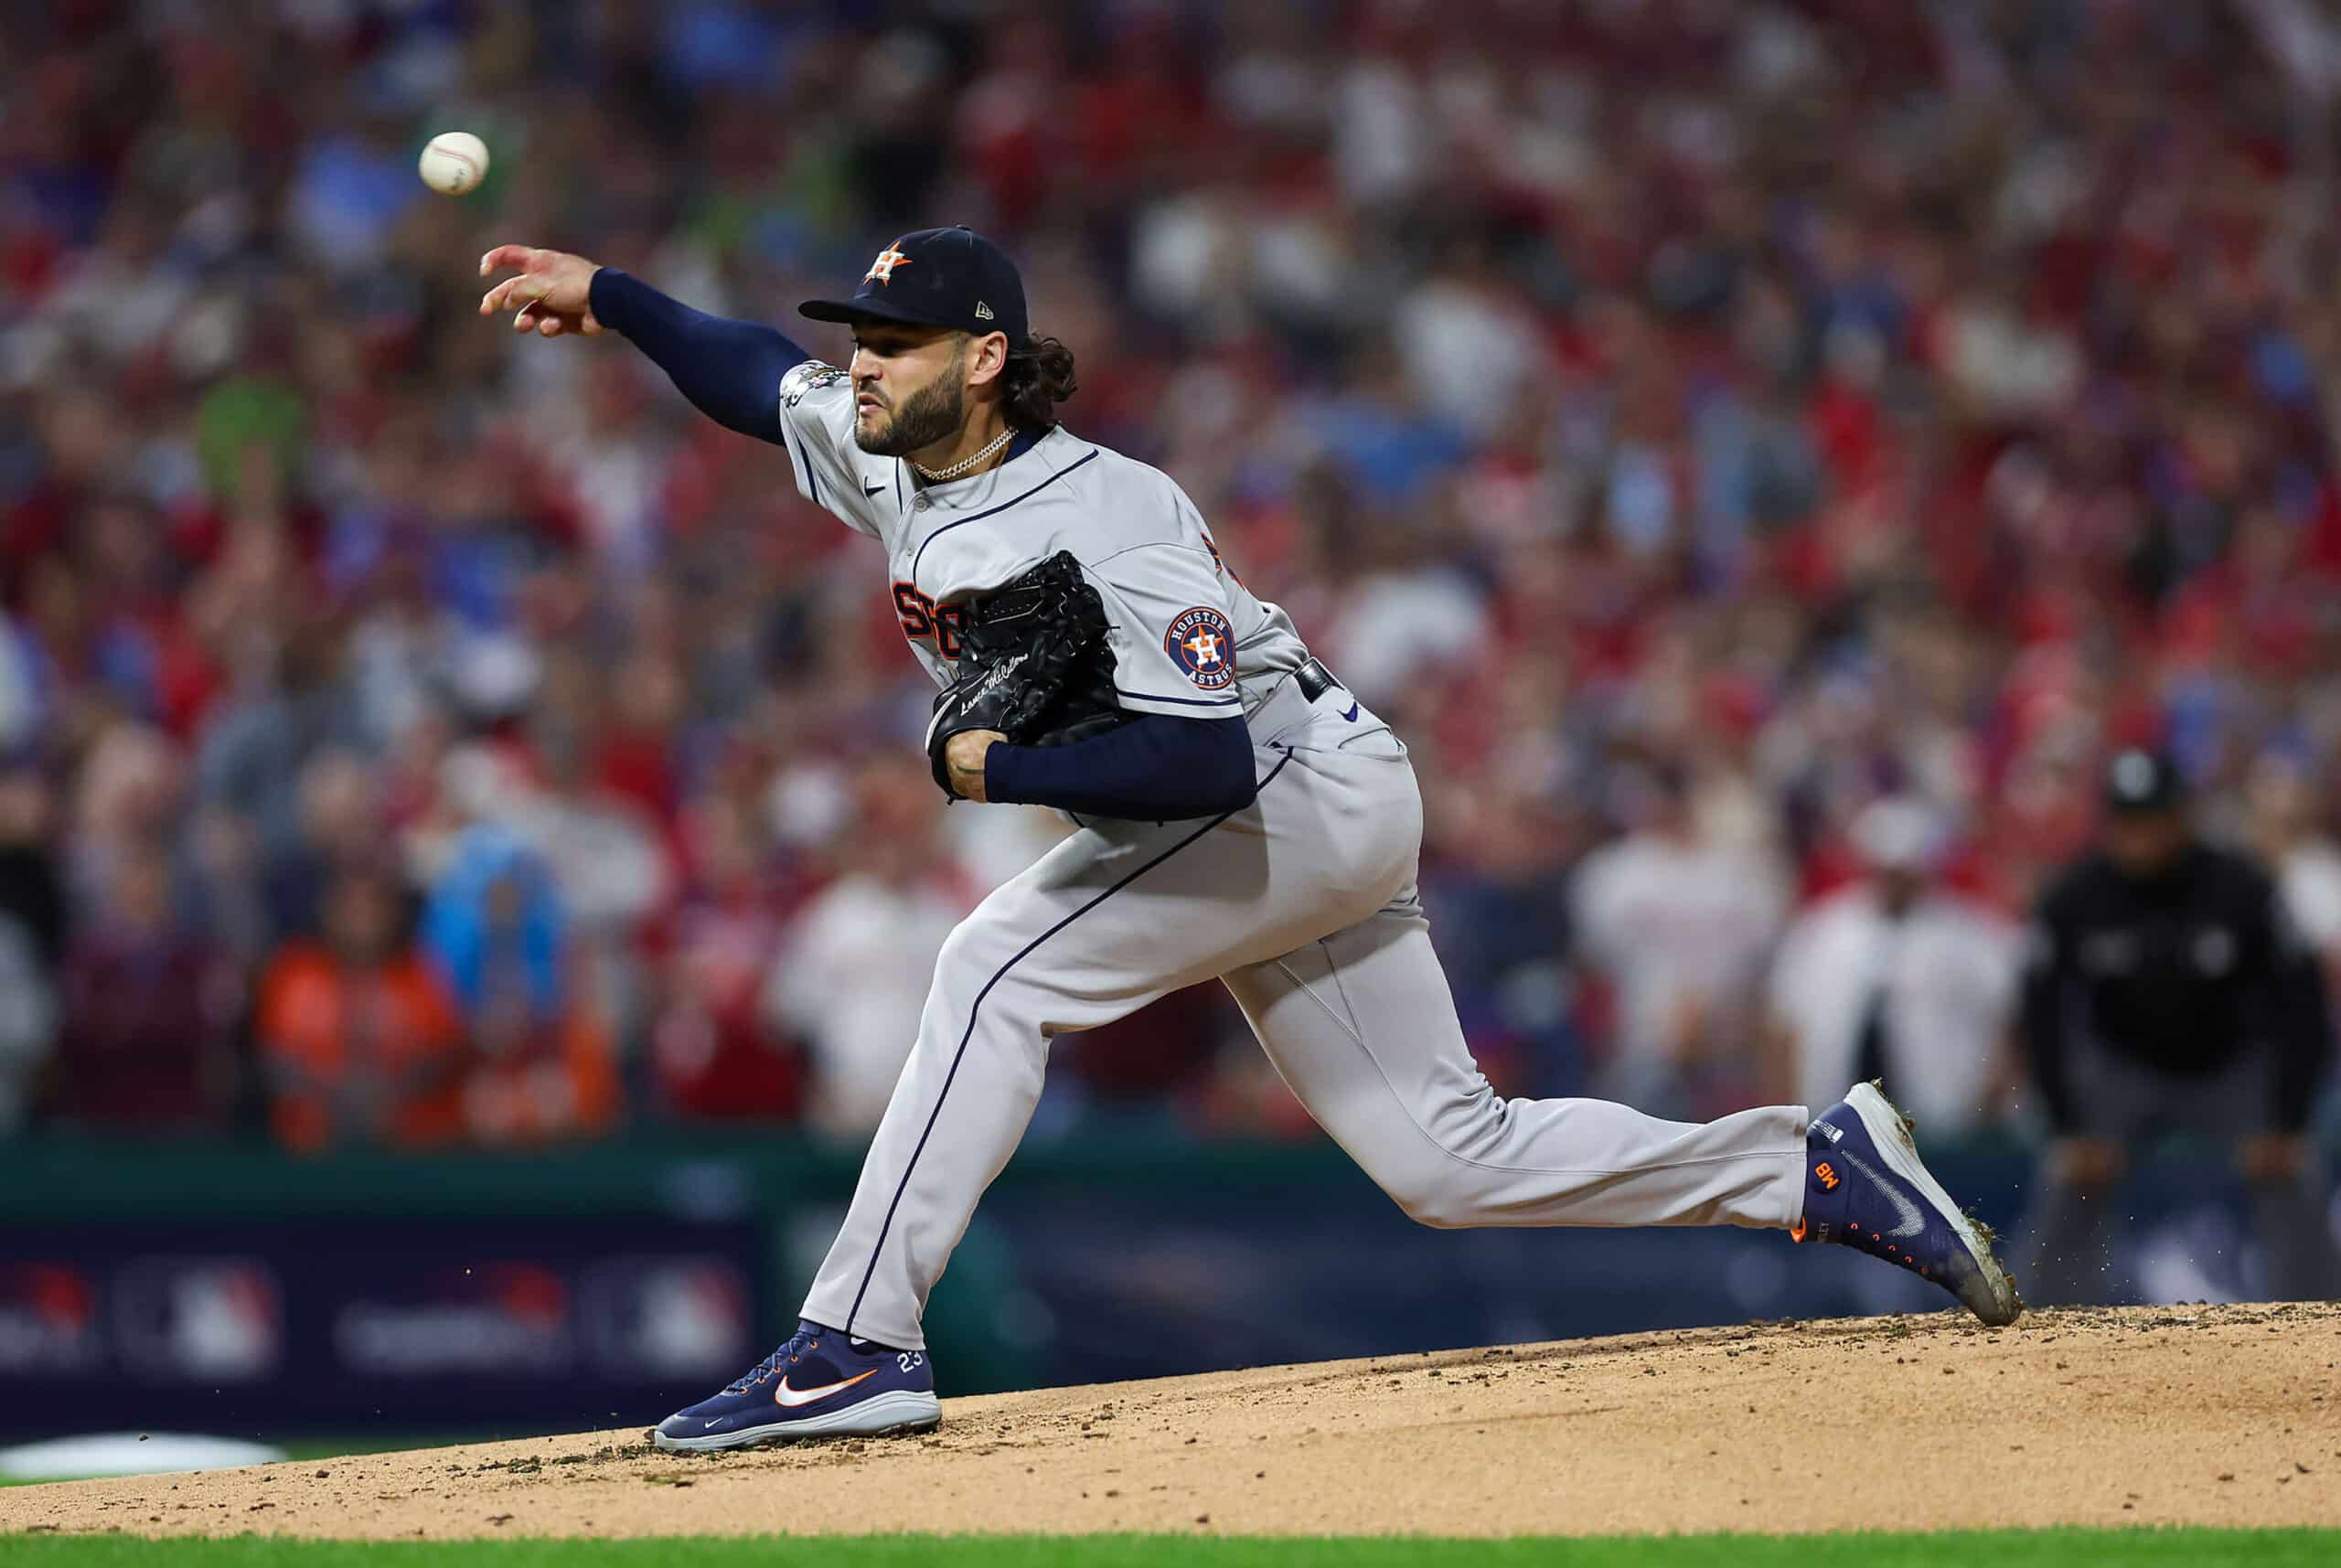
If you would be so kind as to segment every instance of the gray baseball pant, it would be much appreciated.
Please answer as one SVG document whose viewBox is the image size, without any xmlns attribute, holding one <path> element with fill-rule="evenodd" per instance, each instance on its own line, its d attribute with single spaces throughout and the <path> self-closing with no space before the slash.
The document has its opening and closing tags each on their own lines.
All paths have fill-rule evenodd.
<svg viewBox="0 0 2341 1568">
<path fill-rule="evenodd" d="M 1176 989 L 1217 976 L 1235 997 L 1277 1070 L 1316 1120 L 1413 1219 L 1435 1227 L 1714 1224 L 1789 1228 L 1801 1217 L 1808 1111 L 1800 1105 L 1755 1108 L 1705 1125 L 1662 1121 L 1601 1100 L 1499 1098 L 1470 1057 L 1415 891 L 1423 807 L 1410 763 L 1397 737 L 1338 688 L 1309 702 L 1289 679 L 1251 716 L 1261 787 L 1252 806 L 1214 821 L 1091 824 L 989 895 L 946 942 L 913 1050 L 871 1144 L 848 1215 L 804 1303 L 803 1317 L 894 1348 L 923 1349 L 922 1310 L 984 1190 L 1012 1154 L 1039 1100 L 1051 1037 L 1108 1023 Z"/>
</svg>

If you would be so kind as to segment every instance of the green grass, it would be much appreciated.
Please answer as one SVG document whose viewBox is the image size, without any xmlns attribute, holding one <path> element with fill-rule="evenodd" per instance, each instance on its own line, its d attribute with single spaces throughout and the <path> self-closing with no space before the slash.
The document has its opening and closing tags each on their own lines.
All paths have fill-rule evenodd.
<svg viewBox="0 0 2341 1568">
<path fill-rule="evenodd" d="M 457 1542 L 299 1542 L 249 1536 L 218 1540 L 149 1541 L 112 1535 L 0 1538 L 0 1563 L 9 1568 L 924 1568 L 944 1563 L 954 1568 L 1525 1568 L 1529 1564 L 1583 1568 L 1824 1568 L 1831 1563 L 1878 1568 L 2064 1568 L 2093 1564 L 2172 1568 L 2322 1568 L 2341 1560 L 2341 1531 L 2071 1530 L 1781 1537 L 1731 1535 L 1475 1541 L 1367 1538 L 1229 1538 L 1137 1535 L 1072 1537 L 898 1536 L 548 1541 L 529 1538 Z"/>
</svg>

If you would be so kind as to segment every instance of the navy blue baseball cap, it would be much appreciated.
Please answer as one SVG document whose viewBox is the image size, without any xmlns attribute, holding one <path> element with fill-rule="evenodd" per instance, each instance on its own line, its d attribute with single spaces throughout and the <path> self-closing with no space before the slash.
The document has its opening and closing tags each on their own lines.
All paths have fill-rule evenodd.
<svg viewBox="0 0 2341 1568">
<path fill-rule="evenodd" d="M 953 328 L 978 335 L 1003 332 L 1012 347 L 1023 347 L 1029 335 L 1025 298 L 1019 271 L 1002 250 L 964 226 L 920 230 L 900 237 L 878 253 L 850 300 L 810 300 L 799 305 L 801 315 L 816 320 L 847 323 L 872 320 Z"/>
</svg>

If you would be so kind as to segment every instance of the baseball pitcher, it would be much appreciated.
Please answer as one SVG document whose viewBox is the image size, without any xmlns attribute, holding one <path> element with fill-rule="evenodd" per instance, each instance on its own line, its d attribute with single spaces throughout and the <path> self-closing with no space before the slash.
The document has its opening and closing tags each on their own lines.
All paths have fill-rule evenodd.
<svg viewBox="0 0 2341 1568">
<path fill-rule="evenodd" d="M 1750 1109 L 1703 1125 L 1659 1120 L 1605 1101 L 1500 1099 L 1470 1056 L 1416 891 L 1423 802 L 1405 743 L 1311 656 L 1288 616 L 1243 585 L 1192 500 L 1167 475 L 1073 433 L 1056 417 L 1075 379 L 1066 347 L 1031 331 L 1020 273 L 1002 250 L 962 227 L 903 234 L 879 251 L 850 298 L 807 302 L 803 315 L 852 329 L 849 365 L 820 364 L 773 328 L 698 314 L 625 274 L 564 252 L 504 245 L 483 258 L 482 274 L 516 268 L 480 305 L 548 338 L 616 330 L 659 365 L 696 407 L 730 428 L 786 448 L 799 492 L 884 549 L 891 601 L 914 654 L 940 687 L 927 746 L 937 784 L 958 799 L 1042 804 L 1067 812 L 1079 829 L 986 899 L 945 944 L 913 1050 L 871 1147 L 847 1216 L 787 1342 L 734 1382 L 657 1426 L 663 1449 L 726 1448 L 794 1437 L 926 1429 L 940 1419 L 920 1320 L 929 1292 L 1036 1106 L 1052 1036 L 1106 1024 L 1175 989 L 1214 977 L 1228 987 L 1279 1072 L 1319 1123 L 1410 1216 L 1433 1227 L 1734 1224 L 1852 1245 L 1936 1280 L 1988 1324 L 2012 1322 L 2020 1304 L 1989 1243 L 1923 1168 L 1900 1115 L 1867 1083 L 1817 1117 L 1800 1105 Z"/>
</svg>

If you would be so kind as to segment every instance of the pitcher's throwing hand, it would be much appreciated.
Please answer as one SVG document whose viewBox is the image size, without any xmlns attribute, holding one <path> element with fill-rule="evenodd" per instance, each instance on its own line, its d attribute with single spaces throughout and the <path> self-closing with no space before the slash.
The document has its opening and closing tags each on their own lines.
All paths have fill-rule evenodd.
<svg viewBox="0 0 2341 1568">
<path fill-rule="evenodd" d="M 484 316 L 515 309 L 514 331 L 525 333 L 532 329 L 547 338 L 571 334 L 595 336 L 604 330 L 590 310 L 590 285 L 599 265 L 584 258 L 558 251 L 505 244 L 487 251 L 481 260 L 479 275 L 486 277 L 503 268 L 516 268 L 519 274 L 496 284 L 483 295 L 479 311 Z"/>
</svg>

